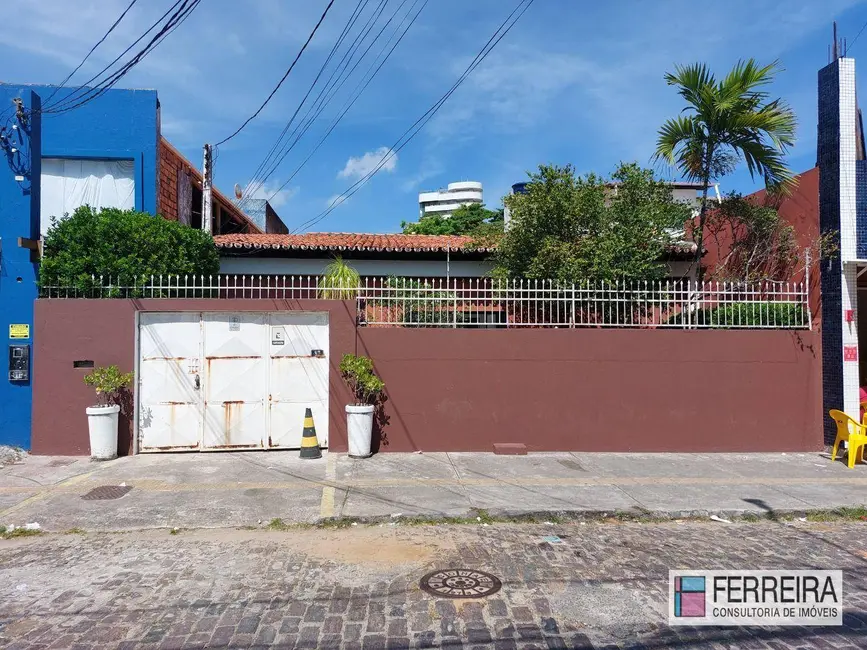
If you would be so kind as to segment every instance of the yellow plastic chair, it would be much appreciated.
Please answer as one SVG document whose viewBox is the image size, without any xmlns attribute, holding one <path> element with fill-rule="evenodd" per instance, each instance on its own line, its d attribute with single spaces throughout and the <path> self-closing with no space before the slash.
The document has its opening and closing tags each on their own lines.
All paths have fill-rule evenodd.
<svg viewBox="0 0 867 650">
<path fill-rule="evenodd" d="M 867 426 L 860 424 L 855 420 L 841 411 L 832 409 L 829 412 L 830 417 L 834 420 L 837 426 L 837 433 L 834 445 L 832 451 L 832 462 L 836 460 L 837 453 L 839 445 L 842 441 L 848 441 L 848 454 L 847 459 L 849 468 L 853 468 L 857 458 L 860 462 L 863 462 L 864 447 L 867 445 Z"/>
</svg>

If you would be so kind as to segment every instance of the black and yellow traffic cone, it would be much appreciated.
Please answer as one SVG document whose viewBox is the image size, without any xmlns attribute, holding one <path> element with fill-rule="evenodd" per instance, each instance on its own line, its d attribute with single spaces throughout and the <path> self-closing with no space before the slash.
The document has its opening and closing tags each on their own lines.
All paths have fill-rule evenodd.
<svg viewBox="0 0 867 650">
<path fill-rule="evenodd" d="M 300 455 L 300 459 L 317 459 L 322 457 L 321 450 L 316 433 L 311 409 L 307 408 L 305 414 L 303 433 L 301 444 Z"/>
</svg>

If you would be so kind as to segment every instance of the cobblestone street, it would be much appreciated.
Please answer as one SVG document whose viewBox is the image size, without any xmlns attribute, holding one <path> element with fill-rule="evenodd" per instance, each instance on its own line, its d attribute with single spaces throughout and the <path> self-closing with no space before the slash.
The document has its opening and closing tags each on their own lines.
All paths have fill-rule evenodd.
<svg viewBox="0 0 867 650">
<path fill-rule="evenodd" d="M 165 648 L 254 647 L 379 649 L 384 648 L 767 648 L 867 648 L 867 525 L 854 523 L 671 523 L 661 524 L 578 523 L 549 525 L 379 526 L 285 531 L 237 530 L 50 535 L 0 542 L 0 646 L 11 648 Z M 671 628 L 664 624 L 669 568 L 736 568 L 843 569 L 845 622 L 843 628 Z M 503 580 L 500 593 L 476 600 L 438 599 L 417 588 L 419 579 L 429 571 L 454 567 L 484 570 Z M 558 534 L 563 543 L 551 545 L 542 538 Z"/>
</svg>

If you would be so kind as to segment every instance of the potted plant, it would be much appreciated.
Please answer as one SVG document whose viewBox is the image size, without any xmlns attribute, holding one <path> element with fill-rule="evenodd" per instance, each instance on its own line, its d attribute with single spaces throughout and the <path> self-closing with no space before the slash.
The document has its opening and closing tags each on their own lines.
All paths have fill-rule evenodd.
<svg viewBox="0 0 867 650">
<path fill-rule="evenodd" d="M 346 406 L 349 456 L 353 458 L 365 458 L 371 456 L 371 442 L 375 407 L 385 387 L 384 382 L 374 373 L 372 360 L 366 357 L 345 353 L 340 364 L 340 373 L 354 394 L 355 403 Z"/>
<path fill-rule="evenodd" d="M 91 457 L 98 460 L 109 460 L 117 457 L 119 403 L 122 390 L 132 381 L 133 373 L 121 373 L 116 365 L 105 367 L 98 367 L 84 377 L 85 383 L 95 389 L 97 397 L 97 404 L 86 409 L 88 420 Z"/>
</svg>

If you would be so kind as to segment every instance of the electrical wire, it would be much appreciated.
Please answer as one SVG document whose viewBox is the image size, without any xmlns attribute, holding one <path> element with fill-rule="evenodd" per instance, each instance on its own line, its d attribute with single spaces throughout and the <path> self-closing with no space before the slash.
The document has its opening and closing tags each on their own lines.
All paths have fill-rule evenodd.
<svg viewBox="0 0 867 650">
<path fill-rule="evenodd" d="M 259 108 L 238 127 L 231 135 L 216 143 L 216 145 L 221 145 L 238 135 L 252 120 L 256 118 L 270 101 L 285 81 L 315 35 L 335 1 L 336 0 L 330 0 L 319 20 L 293 61 L 283 76 Z"/>
<path fill-rule="evenodd" d="M 260 175 L 272 161 L 272 158 L 280 148 L 287 133 L 293 121 L 315 87 L 333 57 L 355 24 L 370 0 L 359 0 L 356 6 L 313 81 L 304 97 L 269 150 L 264 159 L 259 163 L 250 180 L 245 187 L 241 204 L 245 203 L 256 190 L 254 188 L 260 180 L 264 183 L 264 179 L 260 179 Z"/>
<path fill-rule="evenodd" d="M 74 102 L 90 89 L 92 83 L 105 73 L 131 50 L 151 32 L 159 26 L 179 5 L 187 0 L 176 0 L 172 6 L 155 22 L 120 54 L 103 68 L 89 79 L 65 96 L 53 104 L 43 106 L 42 111 L 47 113 L 49 108 L 63 105 Z"/>
<path fill-rule="evenodd" d="M 856 43 L 858 39 L 867 27 L 867 23 L 866 21 L 854 38 L 851 43 L 847 44 L 846 49 L 846 53 L 848 56 L 848 50 Z"/>
<path fill-rule="evenodd" d="M 268 200 L 272 199 L 289 183 L 314 155 L 370 84 L 400 43 L 426 6 L 429 0 L 424 0 L 420 8 L 412 15 L 414 9 L 420 0 L 415 0 L 393 33 L 376 55 L 368 68 L 322 137 L 301 163 L 278 189 L 272 193 Z M 389 20 L 383 27 L 353 67 L 337 88 L 325 100 L 314 115 L 306 120 L 296 138 L 272 168 L 268 175 L 272 174 L 321 114 L 373 45 L 395 16 L 399 14 L 407 0 L 404 0 Z M 389 50 L 389 45 L 398 33 L 399 36 Z M 377 65 L 379 59 L 387 49 L 385 56 Z M 406 19 L 412 16 L 408 23 Z"/>
<path fill-rule="evenodd" d="M 385 23 L 361 55 L 346 73 L 346 69 L 354 56 L 350 56 L 344 65 L 340 75 L 336 81 L 328 87 L 323 88 L 314 104 L 307 112 L 299 125 L 294 129 L 293 133 L 296 137 L 275 162 L 267 173 L 265 177 L 270 177 L 308 131 L 313 124 L 321 115 L 367 55 L 389 25 L 401 11 L 408 0 L 403 0 L 398 8 Z M 375 66 L 378 59 L 404 23 L 419 0 L 415 0 L 409 12 L 404 17 L 395 32 L 390 36 L 383 47 L 377 54 L 373 62 L 362 77 L 361 81 L 356 86 L 352 93 L 357 93 L 353 99 L 347 101 L 352 104 L 369 84 L 362 85 L 366 77 Z M 417 14 L 407 27 L 408 31 Z M 333 128 L 323 137 L 327 138 Z M 281 188 L 286 186 L 286 181 Z M 402 40 L 403 34 L 398 40 Z M 324 99 L 320 99 L 324 93 Z"/>
<path fill-rule="evenodd" d="M 84 64 L 97 48 L 101 45 L 120 23 L 138 0 L 132 0 L 121 14 L 109 28 L 107 32 L 98 40 L 81 61 L 53 91 L 49 97 L 45 101 L 46 104 L 50 103 L 55 94 L 61 89 Z"/>
<path fill-rule="evenodd" d="M 326 217 L 337 207 L 346 201 L 375 175 L 386 164 L 415 137 L 466 79 L 484 60 L 521 18 L 535 0 L 521 0 L 518 4 L 502 23 L 449 90 L 404 132 L 390 148 L 375 167 L 334 199 L 325 210 L 300 225 L 289 234 L 296 234 L 300 231 L 311 227 Z"/>
<path fill-rule="evenodd" d="M 71 95 L 42 110 L 43 113 L 56 114 L 64 113 L 78 108 L 101 96 L 115 85 L 168 36 L 184 22 L 199 5 L 202 0 L 178 0 L 161 18 L 118 57 L 99 73 Z M 180 5 L 142 50 L 115 72 L 101 81 L 95 87 L 86 87 L 88 83 L 105 72 L 135 45 L 156 27 L 177 5 Z"/>
<path fill-rule="evenodd" d="M 251 186 L 251 195 L 260 189 L 311 126 L 312 122 L 318 117 L 327 105 L 364 58 L 394 18 L 396 13 L 389 18 L 358 59 L 351 69 L 347 73 L 347 68 L 382 15 L 387 4 L 388 0 L 381 0 L 371 16 L 349 46 L 304 116 L 289 135 L 287 140 L 292 140 L 273 161 L 267 171 L 263 169 L 260 176 Z M 404 0 L 398 10 L 405 4 Z"/>
</svg>

